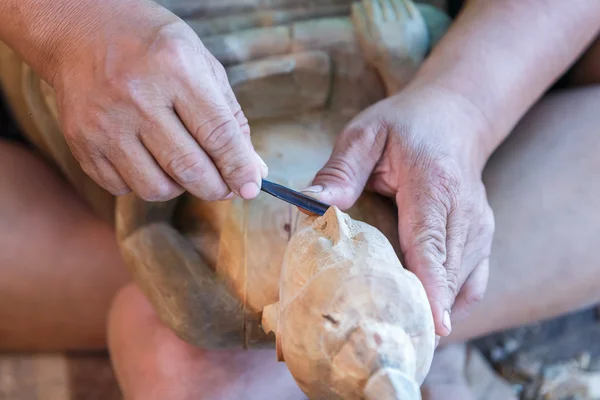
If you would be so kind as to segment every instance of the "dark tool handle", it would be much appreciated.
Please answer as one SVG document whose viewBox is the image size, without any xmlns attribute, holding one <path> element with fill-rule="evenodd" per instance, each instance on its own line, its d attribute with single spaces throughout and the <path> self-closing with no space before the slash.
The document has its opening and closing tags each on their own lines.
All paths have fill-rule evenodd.
<svg viewBox="0 0 600 400">
<path fill-rule="evenodd" d="M 322 216 L 330 206 L 315 199 L 293 190 L 266 180 L 262 180 L 262 185 L 261 190 L 275 197 L 315 214 Z"/>
</svg>

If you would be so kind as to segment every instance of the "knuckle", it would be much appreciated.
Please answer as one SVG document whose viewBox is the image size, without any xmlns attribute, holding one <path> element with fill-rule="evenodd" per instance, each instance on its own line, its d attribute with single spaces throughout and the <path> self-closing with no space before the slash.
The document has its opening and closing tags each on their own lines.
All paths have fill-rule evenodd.
<svg viewBox="0 0 600 400">
<path fill-rule="evenodd" d="M 446 256 L 446 241 L 445 222 L 439 213 L 426 213 L 423 217 L 417 220 L 413 224 L 412 229 L 414 233 L 414 238 L 411 245 L 411 250 L 423 252 L 430 255 L 441 265 L 445 262 Z"/>
<path fill-rule="evenodd" d="M 425 178 L 426 186 L 430 189 L 428 195 L 435 201 L 441 202 L 449 213 L 459 201 L 461 190 L 463 184 L 462 175 L 459 171 L 458 167 L 455 166 L 453 161 L 445 160 L 437 160 L 430 162 L 428 168 L 428 173 Z"/>
<path fill-rule="evenodd" d="M 319 176 L 328 180 L 339 184 L 345 186 L 353 185 L 356 181 L 357 172 L 353 164 L 347 160 L 347 158 L 340 155 L 335 155 L 330 159 L 325 167 L 319 172 Z"/>
<path fill-rule="evenodd" d="M 114 196 L 122 196 L 131 192 L 131 189 L 120 179 L 116 177 L 111 178 L 112 174 L 108 171 L 106 166 L 100 165 L 98 163 L 99 158 L 93 157 L 86 161 L 81 161 L 80 163 L 81 169 L 101 187 L 110 193 Z"/>
<path fill-rule="evenodd" d="M 163 202 L 171 200 L 178 196 L 182 193 L 182 190 L 175 187 L 166 180 L 162 180 L 151 185 L 149 185 L 139 190 L 137 194 L 142 200 L 150 202 Z"/>
<path fill-rule="evenodd" d="M 188 185 L 195 184 L 201 181 L 205 178 L 205 172 L 197 153 L 193 152 L 183 152 L 185 153 L 174 154 L 167 163 L 167 169 L 181 184 Z"/>
<path fill-rule="evenodd" d="M 233 157 L 229 162 L 222 167 L 221 171 L 223 178 L 227 181 L 237 181 L 245 183 L 250 180 L 255 178 L 257 169 L 254 164 L 248 162 L 244 162 L 241 157 Z"/>
<path fill-rule="evenodd" d="M 97 158 L 102 152 L 102 146 L 94 138 L 95 135 L 84 134 L 80 129 L 74 126 L 66 126 L 63 130 L 63 137 L 71 149 L 74 157 L 81 162 L 93 158 Z"/>
<path fill-rule="evenodd" d="M 340 148 L 344 148 L 353 153 L 357 152 L 351 150 L 359 150 L 358 153 L 362 153 L 366 156 L 378 158 L 381 154 L 389 136 L 390 130 L 386 121 L 379 118 L 370 118 L 368 123 L 364 124 L 352 124 L 344 130 L 343 134 L 339 138 Z"/>
<path fill-rule="evenodd" d="M 469 308 L 478 304 L 484 299 L 485 295 L 485 288 L 474 287 L 470 286 L 470 287 L 465 288 L 465 291 L 463 295 L 464 305 Z"/>
<path fill-rule="evenodd" d="M 123 196 L 131 192 L 131 190 L 128 186 L 124 185 L 120 185 L 115 187 L 114 187 L 110 190 L 109 191 L 111 194 L 117 197 Z"/>
<path fill-rule="evenodd" d="M 227 116 L 223 116 L 221 115 L 208 120 L 199 126 L 194 133 L 196 138 L 198 138 L 202 143 L 204 148 L 214 156 L 219 157 L 229 152 L 233 147 L 235 145 L 237 129 L 237 121 Z"/>
<path fill-rule="evenodd" d="M 172 71 L 177 72 L 185 69 L 188 64 L 188 55 L 191 50 L 197 50 L 197 46 L 191 45 L 187 35 L 182 37 L 181 35 L 175 34 L 173 29 L 166 29 L 162 28 L 157 34 L 151 46 L 151 56 L 156 63 Z"/>
<path fill-rule="evenodd" d="M 459 288 L 459 276 L 458 269 L 456 268 L 448 268 L 450 269 L 446 269 L 446 280 L 448 288 L 448 290 L 456 296 L 458 292 Z"/>
<path fill-rule="evenodd" d="M 108 159 L 114 160 L 118 159 L 127 155 L 125 149 L 139 140 L 135 135 L 127 134 L 107 134 L 105 137 L 105 143 L 101 146 L 105 147 L 105 152 Z"/>
<path fill-rule="evenodd" d="M 242 110 L 241 111 L 241 107 L 234 98 L 235 102 L 235 106 L 238 110 L 234 113 L 234 117 L 239 125 L 242 134 L 250 136 L 250 130 L 249 121 Z"/>
<path fill-rule="evenodd" d="M 221 191 L 217 188 L 211 190 L 211 188 L 205 188 L 204 193 L 200 194 L 200 199 L 206 201 L 218 201 L 223 200 L 229 193 L 229 189 L 228 191 L 227 187 L 223 187 Z"/>
<path fill-rule="evenodd" d="M 445 279 L 445 274 L 438 273 L 428 279 L 422 279 L 422 283 L 429 297 L 435 298 L 439 298 L 445 296 L 447 292 L 448 288 L 447 283 Z"/>
</svg>

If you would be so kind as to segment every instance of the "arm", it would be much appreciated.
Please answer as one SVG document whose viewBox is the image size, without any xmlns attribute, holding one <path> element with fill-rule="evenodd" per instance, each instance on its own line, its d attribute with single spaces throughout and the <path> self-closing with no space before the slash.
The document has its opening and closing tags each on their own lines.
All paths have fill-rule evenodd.
<svg viewBox="0 0 600 400">
<path fill-rule="evenodd" d="M 416 77 L 414 84 L 432 85 L 450 91 L 471 104 L 475 113 L 480 113 L 489 129 L 482 141 L 485 160 L 495 150 L 522 116 L 543 93 L 576 59 L 598 34 L 600 26 L 600 2 L 577 0 L 567 2 L 530 0 L 504 0 L 496 1 L 470 0 L 455 23 L 426 61 Z"/>
<path fill-rule="evenodd" d="M 452 323 L 465 315 L 470 307 L 484 296 L 489 273 L 489 262 L 495 223 L 482 180 L 482 170 L 492 152 L 503 141 L 520 118 L 543 93 L 573 62 L 597 34 L 600 23 L 600 3 L 581 0 L 566 2 L 534 0 L 471 0 L 447 34 L 437 45 L 409 84 L 398 93 L 376 104 L 355 117 L 338 137 L 331 157 L 315 178 L 309 191 L 321 201 L 346 209 L 354 204 L 368 183 L 372 190 L 395 198 L 398 209 L 398 225 L 400 244 L 406 267 L 420 278 L 428 294 L 438 335 L 445 336 L 450 333 Z"/>
<path fill-rule="evenodd" d="M 267 168 L 253 149 L 248 122 L 230 86 L 223 66 L 213 57 L 190 27 L 173 13 L 150 0 L 2 0 L 0 4 L 0 38 L 16 51 L 35 71 L 55 89 L 61 130 L 69 147 L 84 171 L 99 185 L 115 196 L 133 191 L 137 196 L 149 201 L 167 201 L 187 191 L 204 200 L 224 199 L 233 193 L 248 200 L 259 194 L 261 177 L 266 176 Z"/>
<path fill-rule="evenodd" d="M 93 0 L 43 0 L 39 1 L 27 0 L 5 0 L 0 3 L 0 39 L 13 49 L 46 80 L 52 84 L 61 64 L 68 58 L 73 58 L 76 51 L 84 46 L 83 41 L 98 38 L 106 39 L 120 32 L 120 28 L 125 28 L 117 16 L 127 14 L 130 28 L 136 26 L 136 20 L 143 21 L 150 14 L 154 15 L 154 22 L 168 16 L 166 10 L 150 1 L 126 0 L 107 0 L 98 2 Z M 174 18 L 170 18 L 170 22 L 176 22 Z M 169 17 L 163 23 L 169 22 Z"/>
</svg>

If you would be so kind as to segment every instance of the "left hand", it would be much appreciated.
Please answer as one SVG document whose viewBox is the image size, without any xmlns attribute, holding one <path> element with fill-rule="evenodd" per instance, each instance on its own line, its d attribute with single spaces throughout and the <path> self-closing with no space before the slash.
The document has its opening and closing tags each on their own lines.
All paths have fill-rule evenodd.
<svg viewBox="0 0 600 400">
<path fill-rule="evenodd" d="M 424 285 L 432 308 L 437 334 L 446 337 L 451 331 L 451 316 L 464 315 L 470 306 L 482 298 L 487 285 L 489 259 L 494 229 L 494 220 L 487 198 L 481 175 L 487 157 L 480 139 L 485 134 L 489 124 L 473 105 L 460 96 L 439 88 L 422 86 L 409 88 L 374 105 L 357 116 L 338 137 L 331 158 L 315 177 L 312 187 L 306 190 L 310 195 L 342 209 L 348 209 L 354 204 L 366 186 L 381 194 L 394 197 L 398 207 L 400 245 L 407 269 L 415 273 Z"/>
</svg>

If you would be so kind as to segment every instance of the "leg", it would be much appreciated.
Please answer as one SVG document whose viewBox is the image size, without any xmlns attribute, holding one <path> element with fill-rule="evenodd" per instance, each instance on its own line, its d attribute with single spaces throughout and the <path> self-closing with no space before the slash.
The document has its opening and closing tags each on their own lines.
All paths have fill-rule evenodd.
<svg viewBox="0 0 600 400">
<path fill-rule="evenodd" d="M 484 176 L 491 204 L 495 212 L 497 228 L 492 257 L 489 287 L 485 298 L 467 319 L 458 323 L 451 337 L 451 341 L 463 341 L 471 338 L 543 319 L 551 318 L 599 302 L 600 253 L 596 252 L 596 244 L 600 238 L 600 215 L 597 210 L 600 187 L 597 176 L 599 166 L 600 139 L 596 132 L 600 122 L 600 86 L 569 90 L 549 96 L 533 109 L 521 123 L 512 136 L 490 161 Z M 557 297 L 557 287 L 562 295 Z"/>
<path fill-rule="evenodd" d="M 94 216 L 66 185 L 41 161 L 22 146 L 0 140 L 0 242 L 2 246 L 0 254 L 0 350 L 52 350 L 105 348 L 105 329 L 106 317 L 112 298 L 118 289 L 129 280 L 110 227 Z"/>
<path fill-rule="evenodd" d="M 445 343 L 458 343 L 493 332 L 553 317 L 600 302 L 600 254 L 595 250 L 600 237 L 600 215 L 597 210 L 600 187 L 596 176 L 599 169 L 600 139 L 596 132 L 600 122 L 600 86 L 566 90 L 552 94 L 543 100 L 524 118 L 511 136 L 490 160 L 484 175 L 490 201 L 496 217 L 496 233 L 492 253 L 490 277 L 486 296 L 481 303 L 473 307 L 471 315 L 454 324 L 453 333 Z M 458 383 L 465 369 L 442 379 L 434 375 L 440 365 L 450 360 L 440 348 L 426 386 L 434 393 L 441 381 Z"/>
<path fill-rule="evenodd" d="M 272 399 L 293 400 L 306 399 L 293 380 L 285 365 L 276 361 L 275 350 L 261 350 L 243 351 L 237 350 L 207 351 L 196 348 L 184 342 L 158 320 L 149 302 L 136 285 L 132 284 L 121 290 L 114 302 L 109 321 L 109 345 L 116 374 L 126 400 L 143 400 L 165 399 L 182 400 L 202 398 L 208 400 L 227 400 L 244 398 L 250 400 L 268 400 Z"/>
</svg>

